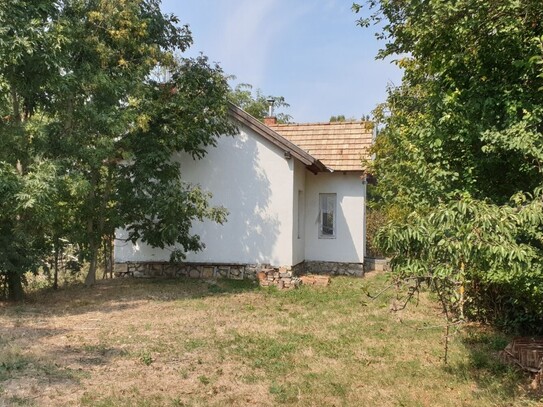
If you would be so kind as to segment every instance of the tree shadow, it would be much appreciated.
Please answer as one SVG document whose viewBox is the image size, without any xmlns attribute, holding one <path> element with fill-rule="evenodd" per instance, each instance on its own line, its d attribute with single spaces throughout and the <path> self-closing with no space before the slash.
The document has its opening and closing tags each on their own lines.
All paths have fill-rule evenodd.
<svg viewBox="0 0 543 407">
<path fill-rule="evenodd" d="M 73 386 L 78 387 L 82 378 L 86 378 L 95 369 L 105 367 L 119 359 L 136 359 L 145 364 L 144 356 L 133 352 L 133 347 L 110 343 L 104 339 L 102 330 L 96 331 L 96 319 L 105 320 L 112 318 L 109 314 L 130 309 L 134 310 L 153 302 L 166 302 L 179 303 L 209 297 L 228 296 L 259 289 L 258 283 L 247 280 L 208 280 L 179 278 L 175 279 L 125 279 L 101 280 L 91 290 L 78 283 L 60 290 L 42 289 L 34 292 L 26 303 L 6 305 L 0 309 L 0 387 L 3 395 L 12 400 L 31 401 L 32 388 L 44 386 L 50 388 Z M 58 317 L 77 317 L 58 328 Z M 85 332 L 91 332 L 90 336 L 86 336 Z"/>
<path fill-rule="evenodd" d="M 55 290 L 51 288 L 43 288 L 28 294 L 24 304 L 4 303 L 0 315 L 15 321 L 20 318 L 31 317 L 46 319 L 57 316 L 78 315 L 98 311 L 108 314 L 125 310 L 137 306 L 143 302 L 154 301 L 164 302 L 175 301 L 180 301 L 213 296 L 226 296 L 259 289 L 258 282 L 251 280 L 213 279 L 199 279 L 184 277 L 177 278 L 124 278 L 99 280 L 91 289 L 80 283 L 75 283 L 66 287 Z M 48 335 L 45 329 L 42 336 Z M 63 332 L 50 332 L 54 334 Z"/>
<path fill-rule="evenodd" d="M 21 320 L 16 314 L 13 319 L 13 326 L 11 327 L 4 326 L 0 327 L 0 347 L 7 347 L 11 341 L 19 337 L 22 338 L 27 337 L 36 340 L 46 337 L 65 334 L 70 331 L 68 329 L 60 328 L 51 328 L 33 327 L 31 328 L 24 326 L 22 318 Z M 10 316 L 8 313 L 8 319 Z M 26 316 L 22 316 L 23 319 Z M 0 359 L 0 365 L 2 362 Z"/>
<path fill-rule="evenodd" d="M 11 351 L 9 349 L 2 352 L 2 357 L 3 361 L 0 365 L 0 383 L 10 380 L 22 379 L 26 376 L 30 376 L 38 380 L 49 384 L 53 383 L 64 383 L 67 381 L 77 384 L 82 377 L 80 371 L 76 368 L 62 367 L 51 358 L 37 357 L 25 352 Z M 55 354 L 52 350 L 49 354 L 53 355 Z"/>
<path fill-rule="evenodd" d="M 39 393 L 49 390 L 60 389 L 72 388 L 75 392 L 81 385 L 83 380 L 89 377 L 93 369 L 99 366 L 106 366 L 116 357 L 125 355 L 126 351 L 122 348 L 97 345 L 71 346 L 73 345 L 55 346 L 49 345 L 37 354 L 27 350 L 22 351 L 16 346 L 4 348 L 0 352 L 0 387 L 2 395 L 0 403 L 5 400 L 14 405 L 34 405 L 34 399 L 43 395 Z M 36 395 L 36 388 L 40 388 L 40 392 Z M 51 331 L 50 335 L 59 334 Z M 35 336 L 36 332 L 30 334 Z"/>
<path fill-rule="evenodd" d="M 258 136 L 251 136 L 251 130 L 241 128 L 239 134 L 233 137 L 219 137 L 216 147 L 210 147 L 202 160 L 195 160 L 189 154 L 178 153 L 173 158 L 180 163 L 182 179 L 190 184 L 197 185 L 212 194 L 210 201 L 211 206 L 223 207 L 228 211 L 227 220 L 222 224 L 206 220 L 193 222 L 190 232 L 194 235 L 198 235 L 205 246 L 201 251 L 186 253 L 186 261 L 195 263 L 236 264 L 279 263 L 277 246 L 289 243 L 281 240 L 280 232 L 291 228 L 281 228 L 281 201 L 288 199 L 283 196 L 284 180 L 280 177 L 281 171 L 287 170 L 292 163 L 285 162 L 282 151 Z M 125 233 L 118 229 L 115 254 L 117 262 L 136 261 L 168 261 L 174 248 L 157 249 L 140 242 L 133 244 L 121 240 Z M 289 209 L 292 204 L 289 199 Z M 291 238 L 290 233 L 288 237 L 290 243 Z M 286 168 L 279 168 L 282 164 Z"/>
<path fill-rule="evenodd" d="M 225 207 L 229 213 L 226 222 L 222 225 L 209 222 L 202 223 L 196 222 L 191 230 L 200 236 L 206 247 L 200 252 L 187 254 L 187 260 L 197 262 L 236 263 L 254 264 L 259 263 L 274 263 L 276 255 L 274 248 L 278 241 L 281 223 L 280 215 L 272 204 L 283 198 L 272 190 L 272 183 L 281 185 L 279 180 L 271 180 L 277 170 L 263 167 L 267 159 L 264 155 L 277 148 L 259 137 L 250 135 L 251 130 L 240 128 L 240 133 L 234 137 L 223 137 L 219 139 L 217 147 L 209 149 L 205 158 L 195 161 L 186 156 L 181 157 L 183 174 L 194 183 L 198 183 L 213 194 L 212 204 Z M 283 160 L 281 151 L 275 151 L 274 154 Z"/>
</svg>

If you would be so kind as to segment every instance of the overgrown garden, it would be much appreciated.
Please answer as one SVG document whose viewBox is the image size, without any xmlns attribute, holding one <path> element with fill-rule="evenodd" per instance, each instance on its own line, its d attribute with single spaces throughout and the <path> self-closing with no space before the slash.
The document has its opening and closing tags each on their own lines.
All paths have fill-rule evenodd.
<svg viewBox="0 0 543 407">
<path fill-rule="evenodd" d="M 362 26 L 377 23 L 383 28 L 379 36 L 386 43 L 378 57 L 393 58 L 404 71 L 402 85 L 389 89 L 387 102 L 375 110 L 382 127 L 374 148 L 376 160 L 370 164 L 378 183 L 375 192 L 378 207 L 388 220 L 375 239 L 380 249 L 391 256 L 393 275 L 410 289 L 408 296 L 416 292 L 422 283 L 435 289 L 452 324 L 468 318 L 491 322 L 517 333 L 543 333 L 543 52 L 543 9 L 539 0 L 499 0 L 490 2 L 481 0 L 433 1 L 370 1 L 352 7 L 363 16 L 357 23 Z"/>
</svg>

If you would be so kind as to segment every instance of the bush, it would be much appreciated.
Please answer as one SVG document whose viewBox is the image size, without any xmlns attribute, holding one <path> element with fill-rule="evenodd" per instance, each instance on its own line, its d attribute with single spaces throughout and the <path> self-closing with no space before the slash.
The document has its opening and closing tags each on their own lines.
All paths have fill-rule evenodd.
<svg viewBox="0 0 543 407">
<path fill-rule="evenodd" d="M 366 245 L 367 255 L 370 257 L 384 257 L 383 253 L 377 246 L 375 241 L 375 237 L 380 229 L 386 222 L 386 217 L 383 211 L 379 209 L 373 208 L 368 208 L 366 215 Z"/>
</svg>

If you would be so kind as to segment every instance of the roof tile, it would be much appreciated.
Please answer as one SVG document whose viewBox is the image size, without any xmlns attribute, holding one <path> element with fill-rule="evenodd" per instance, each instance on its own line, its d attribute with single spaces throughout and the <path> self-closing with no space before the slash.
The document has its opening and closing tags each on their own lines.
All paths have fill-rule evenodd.
<svg viewBox="0 0 543 407">
<path fill-rule="evenodd" d="M 286 124 L 279 124 L 268 126 L 274 131 L 318 159 L 328 167 L 336 171 L 363 171 L 362 159 L 369 159 L 369 154 L 368 150 L 371 145 L 373 139 L 372 122 L 332 122 L 330 123 Z"/>
</svg>

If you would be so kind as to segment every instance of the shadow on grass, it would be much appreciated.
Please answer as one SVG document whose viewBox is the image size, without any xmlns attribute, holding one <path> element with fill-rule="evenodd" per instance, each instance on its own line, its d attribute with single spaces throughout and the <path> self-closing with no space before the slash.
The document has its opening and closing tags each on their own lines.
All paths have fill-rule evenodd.
<svg viewBox="0 0 543 407">
<path fill-rule="evenodd" d="M 34 316 L 42 318 L 60 315 L 77 315 L 98 310 L 105 313 L 120 311 L 133 307 L 136 303 L 152 301 L 166 302 L 170 301 L 191 300 L 214 296 L 225 296 L 259 289 L 258 282 L 249 280 L 234 280 L 224 279 L 210 280 L 183 278 L 167 279 L 149 279 L 122 278 L 109 280 L 99 280 L 94 286 L 89 288 L 78 282 L 57 290 L 50 288 L 39 289 L 28 294 L 23 304 L 14 304 L 4 303 L 0 310 L 0 314 L 10 317 L 25 316 Z"/>
<path fill-rule="evenodd" d="M 124 349 L 102 345 L 64 346 L 57 346 L 49 347 L 46 356 L 35 356 L 21 350 L 15 346 L 11 347 L 9 345 L 0 349 L 0 393 L 8 401 L 8 405 L 19 405 L 30 406 L 35 405 L 34 398 L 36 397 L 35 388 L 50 387 L 65 388 L 70 386 L 79 387 L 83 379 L 90 377 L 89 370 L 96 366 L 108 364 L 114 358 L 128 355 Z M 0 396 L 0 405 L 2 400 Z"/>
<path fill-rule="evenodd" d="M 2 351 L 8 347 L 10 343 L 19 340 L 29 340 L 36 341 L 47 337 L 63 335 L 70 331 L 69 329 L 61 328 L 52 328 L 34 327 L 36 326 L 29 327 L 24 324 L 19 322 L 17 318 L 12 327 L 0 326 L 0 356 Z M 2 363 L 2 359 L 0 357 L 0 364 Z"/>
<path fill-rule="evenodd" d="M 48 384 L 72 382 L 77 385 L 82 377 L 82 373 L 76 369 L 60 366 L 52 360 L 39 358 L 17 351 L 7 350 L 1 352 L 2 360 L 0 363 L 0 385 L 4 382 L 10 380 L 20 379 L 25 377 L 38 378 L 38 380 Z"/>
<path fill-rule="evenodd" d="M 531 380 L 530 375 L 516 367 L 507 364 L 500 360 L 499 352 L 503 350 L 511 339 L 501 332 L 482 327 L 467 327 L 465 333 L 462 334 L 461 343 L 467 351 L 468 358 L 464 361 L 451 364 L 445 369 L 462 381 L 474 381 L 478 387 L 477 391 L 482 391 L 492 395 L 498 400 L 514 400 L 520 397 L 537 402 L 543 401 L 543 393 L 533 391 L 528 387 Z"/>
</svg>

